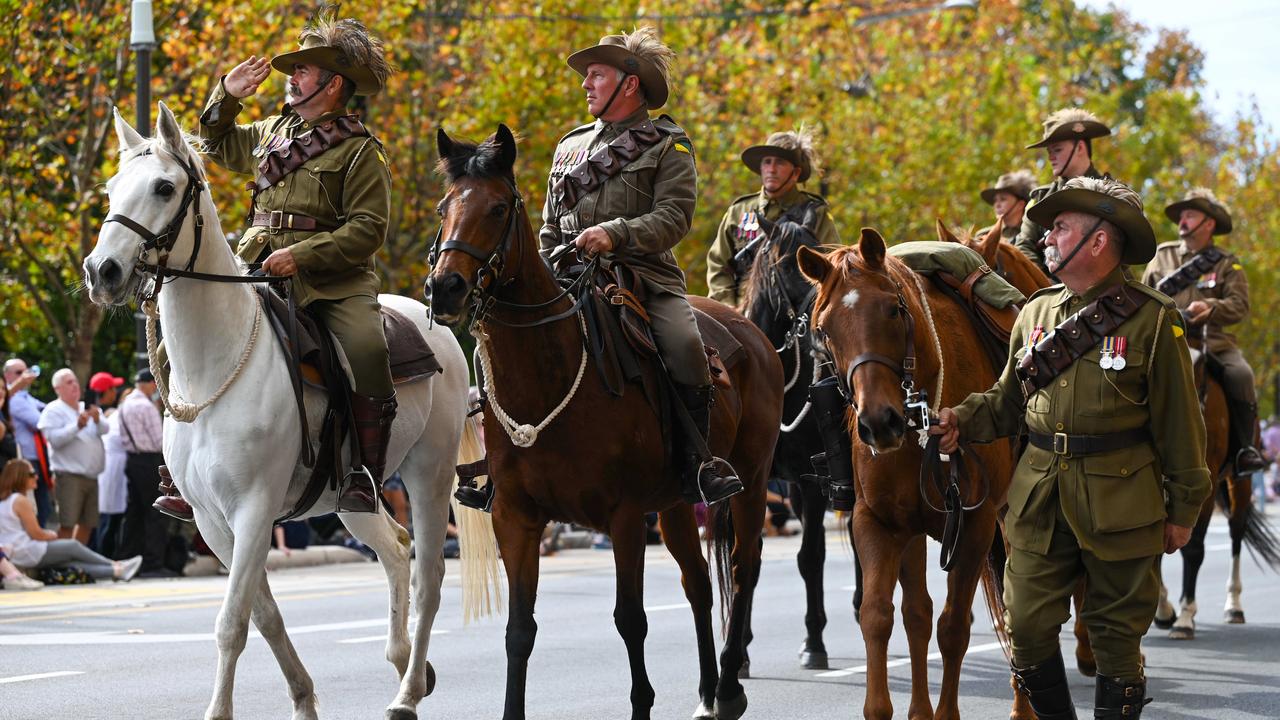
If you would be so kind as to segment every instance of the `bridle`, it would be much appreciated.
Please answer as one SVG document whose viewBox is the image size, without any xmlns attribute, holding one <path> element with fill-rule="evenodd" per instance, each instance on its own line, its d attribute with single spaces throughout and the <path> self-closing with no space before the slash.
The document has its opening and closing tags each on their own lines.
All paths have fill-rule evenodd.
<svg viewBox="0 0 1280 720">
<path fill-rule="evenodd" d="M 901 379 L 900 385 L 905 395 L 905 406 L 909 410 L 922 406 L 924 412 L 928 412 L 927 391 L 915 391 L 915 372 L 917 368 L 917 359 L 915 349 L 915 319 L 908 306 L 901 284 L 894 279 L 896 287 L 897 309 L 904 320 L 905 328 L 905 353 L 901 362 L 881 353 L 865 352 L 855 356 L 843 374 L 836 373 L 840 383 L 840 390 L 855 412 L 859 410 L 852 389 L 853 375 L 860 366 L 873 363 L 887 367 Z M 813 329 L 814 338 L 825 350 L 834 365 L 834 355 L 829 348 L 829 339 L 824 329 L 819 326 Z"/>
<path fill-rule="evenodd" d="M 166 277 L 175 278 L 180 277 L 213 282 L 256 283 L 286 281 L 288 277 L 268 275 L 227 275 L 197 272 L 193 270 L 201 249 L 204 218 L 200 208 L 199 196 L 208 186 L 193 162 L 175 157 L 188 179 L 180 204 L 173 218 L 157 234 L 126 215 L 113 213 L 105 217 L 104 224 L 114 222 L 125 226 L 142 238 L 133 270 L 145 276 L 151 276 L 150 287 L 139 287 L 139 298 L 142 303 L 154 302 L 165 282 Z M 185 267 L 181 269 L 168 267 L 168 260 L 188 215 L 193 210 L 193 250 Z M 157 262 L 151 264 L 145 260 L 152 251 L 157 252 Z M 142 155 L 152 154 L 152 150 L 147 149 Z"/>
</svg>

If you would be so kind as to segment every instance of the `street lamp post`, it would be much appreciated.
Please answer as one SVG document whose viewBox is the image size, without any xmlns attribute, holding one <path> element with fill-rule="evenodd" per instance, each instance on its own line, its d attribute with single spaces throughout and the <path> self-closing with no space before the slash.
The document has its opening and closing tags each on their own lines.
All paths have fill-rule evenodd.
<svg viewBox="0 0 1280 720">
<path fill-rule="evenodd" d="M 131 29 L 130 46 L 136 53 L 136 130 L 144 136 L 148 136 L 150 127 L 150 111 L 151 53 L 155 46 L 152 5 L 151 0 L 133 0 L 131 8 Z M 140 309 L 135 311 L 135 364 L 138 369 L 146 369 L 149 365 L 145 335 L 145 326 L 146 318 Z"/>
</svg>

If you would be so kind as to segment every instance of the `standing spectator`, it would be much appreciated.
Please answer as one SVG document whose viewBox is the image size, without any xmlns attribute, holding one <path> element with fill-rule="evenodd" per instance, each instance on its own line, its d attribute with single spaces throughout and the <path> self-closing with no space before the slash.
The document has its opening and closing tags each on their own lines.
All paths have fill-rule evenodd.
<svg viewBox="0 0 1280 720">
<path fill-rule="evenodd" d="M 1269 464 L 1266 490 L 1268 499 L 1280 494 L 1280 417 L 1272 416 L 1269 421 L 1262 429 L 1262 441 L 1264 457 Z"/>
<path fill-rule="evenodd" d="M 73 538 L 87 546 L 91 531 L 98 523 L 97 475 L 103 470 L 105 455 L 102 438 L 108 430 L 97 405 L 86 406 L 81 400 L 81 385 L 70 368 L 62 368 L 53 375 L 53 387 L 59 399 L 48 404 L 41 414 L 38 427 L 48 441 L 50 448 L 50 463 L 55 479 L 55 494 L 59 509 L 59 538 Z"/>
<path fill-rule="evenodd" d="M 122 561 L 113 561 L 94 552 L 75 539 L 59 539 L 54 532 L 39 527 L 32 507 L 25 495 L 35 484 L 37 477 L 32 465 L 21 458 L 7 462 L 0 474 L 0 545 L 4 546 L 14 565 L 19 567 L 40 568 L 76 565 L 96 579 L 112 578 L 127 582 L 135 576 L 142 561 L 141 556 Z"/>
<path fill-rule="evenodd" d="M 159 494 L 159 466 L 163 464 L 162 448 L 163 442 L 161 413 L 150 399 L 157 388 L 151 371 L 143 368 L 134 377 L 135 389 L 120 407 L 121 443 L 127 453 L 125 469 L 128 487 L 128 499 L 120 548 L 120 555 L 142 554 L 142 577 L 176 577 L 178 573 L 165 567 L 164 563 L 170 530 L 170 518 L 152 507 Z"/>
<path fill-rule="evenodd" d="M 94 536 L 93 549 L 107 557 L 120 557 L 118 553 L 127 503 L 128 491 L 125 469 L 127 453 L 121 441 L 120 412 L 118 407 L 103 408 L 108 430 L 103 440 L 105 454 L 104 469 L 98 476 L 98 492 L 99 524 Z M 121 403 L 132 390 L 126 390 L 120 398 Z M 105 404 L 110 395 L 104 393 L 100 396 Z M 95 385 L 92 378 L 89 386 Z M 122 382 L 122 378 L 112 378 Z M 113 388 L 110 393 L 116 393 Z"/>
<path fill-rule="evenodd" d="M 0 463 L 6 462 L 11 459 L 18 457 L 18 448 L 12 420 L 10 415 L 9 398 L 10 394 L 6 383 L 0 383 Z"/>
<path fill-rule="evenodd" d="M 51 493 L 52 483 L 45 453 L 37 451 L 46 447 L 38 426 L 40 415 L 46 404 L 32 396 L 28 390 L 39 374 L 38 366 L 29 368 L 24 360 L 15 357 L 7 360 L 3 368 L 5 383 L 10 394 L 10 416 L 13 421 L 12 429 L 18 446 L 19 456 L 26 458 L 34 465 L 40 474 L 35 493 L 35 498 L 39 523 L 44 526 L 54 514 L 55 507 Z"/>
</svg>

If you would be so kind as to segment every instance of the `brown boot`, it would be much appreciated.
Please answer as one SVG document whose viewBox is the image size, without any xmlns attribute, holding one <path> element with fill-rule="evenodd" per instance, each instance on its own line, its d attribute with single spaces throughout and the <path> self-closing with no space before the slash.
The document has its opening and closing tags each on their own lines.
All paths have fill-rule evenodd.
<svg viewBox="0 0 1280 720">
<path fill-rule="evenodd" d="M 384 473 L 392 423 L 395 417 L 397 405 L 394 393 L 386 398 L 373 398 L 352 393 L 351 404 L 357 438 L 360 447 L 363 471 L 353 471 L 347 474 L 339 491 L 338 508 L 340 512 L 378 512 L 377 489 L 381 487 Z"/>
<path fill-rule="evenodd" d="M 193 522 L 194 516 L 192 508 L 181 496 L 179 491 L 174 484 L 169 469 L 164 465 L 160 465 L 157 470 L 161 480 L 158 487 L 162 494 L 153 502 L 153 508 L 173 518 L 187 522 Z"/>
</svg>

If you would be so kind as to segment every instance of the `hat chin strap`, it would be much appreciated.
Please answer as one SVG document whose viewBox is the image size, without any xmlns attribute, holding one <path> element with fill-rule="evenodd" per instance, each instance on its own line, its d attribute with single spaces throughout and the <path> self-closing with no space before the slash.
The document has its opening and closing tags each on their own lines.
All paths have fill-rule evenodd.
<svg viewBox="0 0 1280 720">
<path fill-rule="evenodd" d="M 604 107 L 598 113 L 594 113 L 593 116 L 600 120 L 607 113 L 624 85 L 627 79 L 633 75 L 624 72 L 624 76 L 619 81 L 613 92 L 610 96 Z"/>
<path fill-rule="evenodd" d="M 325 90 L 334 77 L 343 77 L 344 82 L 349 82 L 345 76 L 334 73 L 327 81 L 323 83 L 313 92 L 298 102 L 290 103 L 290 106 L 294 108 L 304 105 Z"/>
<path fill-rule="evenodd" d="M 1187 239 L 1193 237 L 1198 230 L 1211 218 L 1206 214 L 1204 218 L 1198 223 L 1187 231 L 1185 234 L 1180 231 L 1179 233 L 1180 239 Z"/>
<path fill-rule="evenodd" d="M 1091 237 L 1100 227 L 1104 220 L 1103 218 L 1099 218 L 1087 233 L 1083 235 L 1081 240 L 1068 256 L 1062 260 L 1058 267 L 1051 271 L 1055 276 L 1059 275 L 1067 266 L 1070 262 L 1088 242 Z"/>
<path fill-rule="evenodd" d="M 1080 139 L 1076 138 L 1073 142 L 1073 147 L 1062 167 L 1062 172 L 1057 174 L 1057 177 L 1066 179 L 1063 174 L 1065 173 L 1075 155 Z"/>
</svg>

